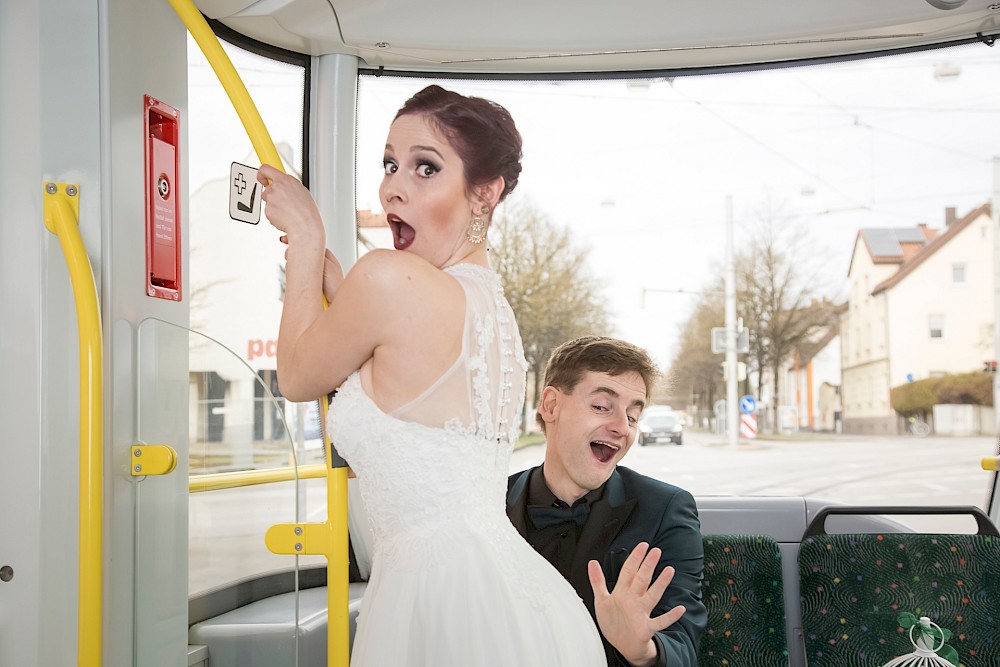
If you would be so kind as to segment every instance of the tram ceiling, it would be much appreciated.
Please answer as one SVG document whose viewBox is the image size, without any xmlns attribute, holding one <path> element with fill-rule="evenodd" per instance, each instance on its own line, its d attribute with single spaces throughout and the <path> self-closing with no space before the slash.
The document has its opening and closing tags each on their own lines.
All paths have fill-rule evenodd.
<svg viewBox="0 0 1000 667">
<path fill-rule="evenodd" d="M 805 59 L 836 57 L 975 39 L 1000 33 L 1000 2 L 981 0 L 623 0 L 615 3 L 604 0 L 513 0 L 504 3 L 456 0 L 198 0 L 195 5 L 207 16 L 248 37 L 286 49 L 312 55 L 341 53 L 357 55 L 367 66 L 387 69 L 462 73 L 541 74 L 678 70 L 747 65 Z"/>
</svg>

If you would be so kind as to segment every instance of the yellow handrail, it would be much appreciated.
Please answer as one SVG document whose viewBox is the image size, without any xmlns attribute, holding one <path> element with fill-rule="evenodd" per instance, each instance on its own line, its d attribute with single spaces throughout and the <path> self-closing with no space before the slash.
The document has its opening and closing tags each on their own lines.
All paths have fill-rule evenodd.
<svg viewBox="0 0 1000 667">
<path fill-rule="evenodd" d="M 259 113 L 243 82 L 215 34 L 203 16 L 191 0 L 168 0 L 202 51 L 227 94 L 248 135 L 261 163 L 269 164 L 280 170 L 284 170 L 279 154 L 261 118 Z"/>
<path fill-rule="evenodd" d="M 322 551 L 307 551 L 303 550 L 279 553 L 321 553 L 327 557 L 328 611 L 328 664 L 332 667 L 346 667 L 349 663 L 349 643 L 348 584 L 349 576 L 347 510 L 347 464 L 335 456 L 328 437 L 323 428 L 327 467 L 327 521 L 321 526 L 312 526 L 331 538 L 314 543 L 322 545 Z M 283 171 L 281 159 L 245 86 L 211 28 L 191 0 L 168 0 L 201 49 L 222 84 L 246 130 L 260 161 Z M 321 423 L 326 423 L 327 401 L 322 397 L 319 401 Z"/>
<path fill-rule="evenodd" d="M 103 439 L 102 406 L 103 390 L 101 322 L 93 271 L 79 231 L 79 188 L 75 185 L 46 183 L 44 189 L 44 223 L 47 229 L 58 237 L 67 263 L 75 300 L 79 333 L 80 391 L 79 555 L 78 574 L 78 666 L 83 667 L 100 667 L 102 651 L 102 593 Z"/>
<path fill-rule="evenodd" d="M 306 464 L 296 467 L 286 467 L 258 470 L 235 471 L 231 472 L 196 475 L 189 476 L 189 493 L 196 493 L 248 486 L 306 479 L 324 478 L 327 474 L 327 466 L 323 464 Z"/>
</svg>

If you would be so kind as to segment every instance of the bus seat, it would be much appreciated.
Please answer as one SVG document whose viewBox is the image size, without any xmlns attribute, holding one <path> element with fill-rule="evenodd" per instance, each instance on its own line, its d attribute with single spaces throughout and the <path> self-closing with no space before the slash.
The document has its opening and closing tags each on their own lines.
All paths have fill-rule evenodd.
<svg viewBox="0 0 1000 667">
<path fill-rule="evenodd" d="M 776 539 L 765 535 L 704 535 L 705 573 L 702 587 L 703 597 L 708 613 L 708 626 L 702 637 L 699 654 L 699 667 L 784 667 L 788 665 L 788 652 L 786 639 L 781 557 Z"/>
<path fill-rule="evenodd" d="M 986 516 L 975 507 L 904 508 L 878 507 L 829 507 L 818 513 L 804 535 L 799 552 L 800 588 L 804 652 L 809 667 L 843 667 L 849 665 L 882 665 L 895 657 L 911 653 L 914 648 L 897 618 L 903 612 L 924 616 L 953 633 L 948 643 L 955 648 L 963 665 L 1000 665 L 1000 641 L 995 640 L 997 626 L 1000 621 L 1000 534 Z M 832 514 L 889 515 L 920 514 L 973 514 L 978 526 L 977 534 L 932 534 L 905 532 L 826 534 L 824 520 Z"/>
<path fill-rule="evenodd" d="M 325 586 L 299 590 L 298 609 L 298 662 L 295 662 L 296 635 L 295 618 L 296 604 L 295 593 L 291 592 L 270 596 L 194 624 L 189 629 L 188 640 L 190 644 L 207 646 L 210 667 L 272 667 L 276 665 L 297 664 L 303 667 L 325 667 L 327 663 L 327 590 Z M 349 583 L 350 640 L 353 641 L 358 611 L 366 583 Z"/>
</svg>

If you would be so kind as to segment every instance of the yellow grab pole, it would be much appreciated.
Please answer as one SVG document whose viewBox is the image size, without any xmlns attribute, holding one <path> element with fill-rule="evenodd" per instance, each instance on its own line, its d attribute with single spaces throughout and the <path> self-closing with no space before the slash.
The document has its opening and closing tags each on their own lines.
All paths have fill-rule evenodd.
<svg viewBox="0 0 1000 667">
<path fill-rule="evenodd" d="M 326 556 L 328 577 L 328 664 L 332 667 L 346 667 L 349 663 L 349 649 L 348 582 L 349 576 L 347 510 L 347 464 L 335 454 L 324 427 L 324 441 L 327 460 L 327 492 L 328 514 L 326 524 L 282 524 L 271 528 L 264 539 L 273 552 L 298 555 L 313 554 Z M 244 126 L 260 161 L 284 171 L 280 157 L 246 88 L 210 26 L 191 0 L 168 0 L 197 43 L 222 84 Z M 312 542 L 318 550 L 306 550 L 302 537 L 303 531 L 324 536 Z M 290 538 L 299 538 L 300 542 L 289 542 L 283 539 L 274 540 L 270 537 L 275 529 L 282 535 L 282 527 L 290 528 Z M 319 402 L 321 422 L 325 424 L 328 405 L 324 397 Z"/>
<path fill-rule="evenodd" d="M 58 237 L 68 266 L 76 307 L 79 335 L 80 379 L 80 427 L 78 607 L 78 666 L 83 667 L 100 667 L 102 652 L 102 527 L 103 507 L 102 342 L 100 314 L 93 272 L 79 229 L 79 186 L 46 182 L 43 201 L 44 223 L 47 229 Z"/>
<path fill-rule="evenodd" d="M 269 164 L 280 170 L 284 171 L 281 159 L 256 107 L 243 82 L 215 34 L 203 16 L 191 0 L 169 0 L 175 11 L 199 46 L 220 81 L 241 121 L 262 164 Z"/>
</svg>

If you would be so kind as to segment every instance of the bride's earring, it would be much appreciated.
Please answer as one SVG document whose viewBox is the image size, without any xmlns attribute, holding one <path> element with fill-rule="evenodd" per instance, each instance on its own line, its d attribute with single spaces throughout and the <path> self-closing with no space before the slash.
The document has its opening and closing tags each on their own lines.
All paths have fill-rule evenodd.
<svg viewBox="0 0 1000 667">
<path fill-rule="evenodd" d="M 484 204 L 481 208 L 480 214 L 476 215 L 472 220 L 467 230 L 467 237 L 470 242 L 474 244 L 479 244 L 485 241 L 487 233 L 487 223 L 483 216 L 489 213 L 490 207 Z"/>
</svg>

